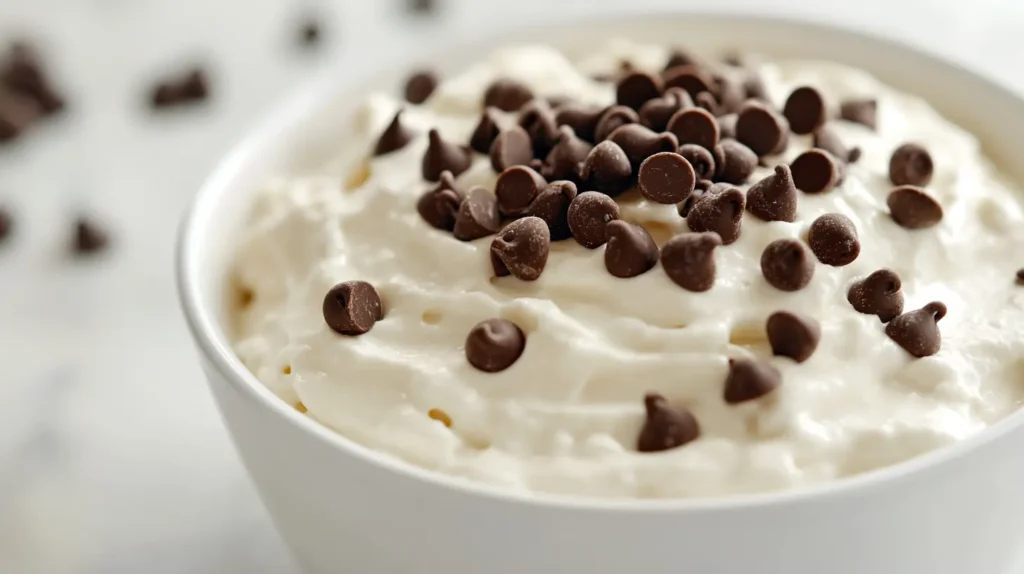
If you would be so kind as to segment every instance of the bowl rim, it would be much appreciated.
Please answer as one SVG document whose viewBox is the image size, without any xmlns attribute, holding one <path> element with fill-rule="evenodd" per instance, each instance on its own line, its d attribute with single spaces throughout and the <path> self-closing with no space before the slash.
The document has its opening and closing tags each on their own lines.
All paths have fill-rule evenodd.
<svg viewBox="0 0 1024 574">
<path fill-rule="evenodd" d="M 866 494 L 944 466 L 1008 434 L 1024 424 L 1024 407 L 969 437 L 907 460 L 859 474 L 784 490 L 695 498 L 606 498 L 514 490 L 428 469 L 363 445 L 297 411 L 281 399 L 248 370 L 234 352 L 225 330 L 219 326 L 215 311 L 204 307 L 199 263 L 203 258 L 201 231 L 212 223 L 211 217 L 225 189 L 246 172 L 254 157 L 270 144 L 276 134 L 301 121 L 321 101 L 340 91 L 326 72 L 295 92 L 278 111 L 258 123 L 220 162 L 198 190 L 179 225 L 175 257 L 176 284 L 183 316 L 203 358 L 243 397 L 317 440 L 364 464 L 458 494 L 484 498 L 494 502 L 575 511 L 649 513 L 703 513 L 809 504 L 825 498 L 849 498 Z M 596 24 L 616 18 L 689 17 L 809 29 L 837 34 L 856 41 L 872 43 L 886 50 L 912 55 L 966 78 L 990 92 L 1020 103 L 1024 115 L 1024 99 L 1001 84 L 946 58 L 893 38 L 861 30 L 810 20 L 763 14 L 661 9 L 584 17 L 582 24 Z M 485 36 L 478 34 L 430 48 L 421 58 L 451 53 L 476 46 Z M 514 27 L 499 34 L 502 43 L 511 42 L 522 29 Z M 373 76 L 364 74 L 344 88 L 372 83 Z M 567 22 L 555 19 L 535 28 L 553 29 Z M 579 26 L 580 17 L 570 20 Z"/>
</svg>

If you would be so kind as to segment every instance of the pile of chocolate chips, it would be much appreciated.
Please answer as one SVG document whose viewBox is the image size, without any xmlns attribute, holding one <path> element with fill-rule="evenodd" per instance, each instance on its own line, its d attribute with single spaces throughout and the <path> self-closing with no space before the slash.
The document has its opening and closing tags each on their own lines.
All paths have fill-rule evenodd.
<svg viewBox="0 0 1024 574">
<path fill-rule="evenodd" d="M 40 119 L 60 112 L 65 106 L 65 101 L 52 84 L 36 51 L 26 43 L 14 43 L 0 58 L 0 143 L 15 139 Z"/>
</svg>

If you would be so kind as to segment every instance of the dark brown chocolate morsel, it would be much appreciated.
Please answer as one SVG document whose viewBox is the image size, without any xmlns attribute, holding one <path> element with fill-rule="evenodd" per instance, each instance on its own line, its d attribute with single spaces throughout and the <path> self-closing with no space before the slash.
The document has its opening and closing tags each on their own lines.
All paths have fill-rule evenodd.
<svg viewBox="0 0 1024 574">
<path fill-rule="evenodd" d="M 436 73 L 430 70 L 422 70 L 414 73 L 407 79 L 404 90 L 404 94 L 406 101 L 415 104 L 421 104 L 427 100 L 433 93 L 437 86 L 439 81 Z"/>
<path fill-rule="evenodd" d="M 683 407 L 670 405 L 664 397 L 657 394 L 651 393 L 646 395 L 644 401 L 646 413 L 646 418 L 637 440 L 637 451 L 646 453 L 666 451 L 682 446 L 698 438 L 700 434 L 700 428 L 698 422 L 692 413 Z"/>
<path fill-rule="evenodd" d="M 1024 285 L 1024 268 L 1017 270 L 1016 277 L 1016 284 L 1019 285 Z"/>
<path fill-rule="evenodd" d="M 528 216 L 516 220 L 506 225 L 492 241 L 490 249 L 495 275 L 502 276 L 510 274 L 523 281 L 533 281 L 539 278 L 546 265 L 549 253 L 550 233 L 547 225 L 540 217 Z"/>
<path fill-rule="evenodd" d="M 519 125 L 525 129 L 530 136 L 533 143 L 534 157 L 544 159 L 560 136 L 554 112 L 546 102 L 538 99 L 534 99 L 519 110 Z"/>
<path fill-rule="evenodd" d="M 831 213 L 818 217 L 811 225 L 808 232 L 808 244 L 818 260 L 825 264 L 833 266 L 844 266 L 855 261 L 860 252 L 860 245 L 856 228 L 853 222 L 847 217 L 841 214 Z"/>
<path fill-rule="evenodd" d="M 497 178 L 495 192 L 500 213 L 509 216 L 516 216 L 524 213 L 547 183 L 543 176 L 531 168 L 523 165 L 506 168 Z"/>
<path fill-rule="evenodd" d="M 932 158 L 925 148 L 915 143 L 907 143 L 898 147 L 893 153 L 890 160 L 889 169 L 890 179 L 894 185 L 910 185 L 920 187 L 927 186 L 931 181 L 934 168 Z"/>
<path fill-rule="evenodd" d="M 585 159 L 580 168 L 580 179 L 591 189 L 612 196 L 620 194 L 632 184 L 633 169 L 628 157 L 624 150 L 614 142 L 606 140 L 601 142 L 594 147 Z"/>
<path fill-rule="evenodd" d="M 694 191 L 681 203 L 677 205 L 677 210 L 680 216 L 684 218 L 687 218 L 693 206 L 713 184 L 710 180 L 699 180 L 695 185 Z"/>
<path fill-rule="evenodd" d="M 686 159 L 677 153 L 669 152 L 662 152 L 653 155 L 644 160 L 640 167 L 639 174 L 639 187 L 642 195 L 648 200 L 664 204 L 675 204 L 683 201 L 692 193 L 696 180 L 694 170 Z"/>
<path fill-rule="evenodd" d="M 84 216 L 79 216 L 74 223 L 74 232 L 72 244 L 72 250 L 75 255 L 87 255 L 103 251 L 109 247 L 110 239 L 108 232 L 96 221 Z"/>
<path fill-rule="evenodd" d="M 422 177 L 428 181 L 437 181 L 443 171 L 450 171 L 456 177 L 467 170 L 471 166 L 472 152 L 468 147 L 448 142 L 442 139 L 437 129 L 431 129 L 429 133 L 429 144 L 422 161 Z"/>
<path fill-rule="evenodd" d="M 891 216 L 896 223 L 907 229 L 918 229 L 927 228 L 935 225 L 941 221 L 943 216 L 943 209 L 936 199 L 923 189 L 909 185 L 904 185 L 893 189 L 888 196 L 887 201 Z"/>
<path fill-rule="evenodd" d="M 736 126 L 738 118 L 738 113 L 730 113 L 718 117 L 719 132 L 721 140 L 730 139 L 736 139 Z"/>
<path fill-rule="evenodd" d="M 895 272 L 889 269 L 884 268 L 876 271 L 866 277 L 855 282 L 848 291 L 847 299 L 856 311 L 865 314 L 877 315 L 881 322 L 886 323 L 902 313 L 904 304 L 904 298 L 901 288 L 901 279 Z"/>
<path fill-rule="evenodd" d="M 569 227 L 575 240 L 586 248 L 593 249 L 603 245 L 607 240 L 606 228 L 608 223 L 619 218 L 619 208 L 616 202 L 608 196 L 599 192 L 589 191 L 578 194 L 571 202 L 567 214 L 567 219 Z"/>
<path fill-rule="evenodd" d="M 797 192 L 789 166 L 782 164 L 775 166 L 774 173 L 749 187 L 747 194 L 747 210 L 763 221 L 779 221 L 792 222 L 796 220 L 797 206 Z"/>
<path fill-rule="evenodd" d="M 599 107 L 589 108 L 570 103 L 557 108 L 555 113 L 556 123 L 560 126 L 564 125 L 573 129 L 577 136 L 589 142 L 595 142 L 595 131 L 600 120 L 608 109 Z"/>
<path fill-rule="evenodd" d="M 604 260 L 606 268 L 612 276 L 623 278 L 629 278 L 641 275 L 655 266 L 659 257 L 659 248 L 647 230 L 641 225 L 618 220 L 612 220 L 606 226 L 607 241 Z"/>
<path fill-rule="evenodd" d="M 361 335 L 371 330 L 375 323 L 383 318 L 384 314 L 380 297 L 375 288 L 370 284 L 364 281 L 347 281 L 335 285 L 325 296 L 322 307 L 323 315 L 326 323 L 331 329 L 340 334 L 350 336 Z"/>
<path fill-rule="evenodd" d="M 687 216 L 687 222 L 690 229 L 696 232 L 714 232 L 720 236 L 723 244 L 730 245 L 740 237 L 742 217 L 745 206 L 745 194 L 740 190 L 727 184 L 715 184 L 700 196 L 693 204 Z"/>
<path fill-rule="evenodd" d="M 706 232 L 702 233 L 686 233 L 675 236 L 662 247 L 660 261 L 669 279 L 686 290 L 696 292 L 708 291 L 714 284 L 717 272 L 714 256 L 715 249 L 722 245 L 722 240 L 715 232 Z"/>
<path fill-rule="evenodd" d="M 698 94 L 711 91 L 714 85 L 714 79 L 699 67 L 694 65 L 685 65 L 681 66 L 675 66 L 667 70 L 664 74 L 664 89 L 675 87 L 682 88 L 696 101 Z"/>
<path fill-rule="evenodd" d="M 462 241 L 469 241 L 495 234 L 500 229 L 500 220 L 499 211 L 495 195 L 481 186 L 471 188 L 463 200 L 457 213 L 454 228 L 454 237 Z"/>
<path fill-rule="evenodd" d="M 716 116 L 720 116 L 726 114 L 738 112 L 747 98 L 743 84 L 735 80 L 730 76 L 725 74 L 715 74 L 713 76 L 715 83 L 715 88 L 713 92 L 718 103 Z"/>
<path fill-rule="evenodd" d="M 791 165 L 792 177 L 797 189 L 810 194 L 816 194 L 830 191 L 840 182 L 842 166 L 830 153 L 821 149 L 813 148 L 802 153 L 794 159 Z"/>
<path fill-rule="evenodd" d="M 155 109 L 166 108 L 201 102 L 207 99 L 209 95 L 209 82 L 205 71 L 199 68 L 194 68 L 180 76 L 168 78 L 155 85 L 150 92 L 150 105 Z"/>
<path fill-rule="evenodd" d="M 559 138 L 545 159 L 541 172 L 544 177 L 550 180 L 566 180 L 577 181 L 579 177 L 579 168 L 594 147 L 590 143 L 576 136 L 571 127 L 561 125 Z"/>
<path fill-rule="evenodd" d="M 789 129 L 788 121 L 781 115 L 772 110 L 767 104 L 754 100 L 748 100 L 739 113 L 736 125 L 736 139 L 747 146 L 760 157 L 781 153 L 787 145 Z"/>
<path fill-rule="evenodd" d="M 677 137 L 680 145 L 689 143 L 696 144 L 711 150 L 718 145 L 720 134 L 717 121 L 711 113 L 702 108 L 689 108 L 678 112 L 670 118 L 667 129 Z"/>
<path fill-rule="evenodd" d="M 826 108 L 823 96 L 819 91 L 811 87 L 803 86 L 795 89 L 788 97 L 783 109 L 783 113 L 789 123 L 791 132 L 802 135 L 809 134 L 826 122 Z"/>
<path fill-rule="evenodd" d="M 658 133 L 640 124 L 629 124 L 620 127 L 611 133 L 607 139 L 618 144 L 626 154 L 632 167 L 638 170 L 642 162 L 652 155 L 663 152 L 674 152 L 680 147 L 676 138 L 672 133 Z"/>
<path fill-rule="evenodd" d="M 413 134 L 401 121 L 401 116 L 404 110 L 399 110 L 395 115 L 391 122 L 378 139 L 374 149 L 373 155 L 378 156 L 390 153 L 398 150 L 406 146 L 413 139 Z"/>
<path fill-rule="evenodd" d="M 746 183 L 758 164 L 758 157 L 750 148 L 734 139 L 723 139 L 715 149 L 716 161 L 720 158 L 716 165 L 715 180 L 737 185 Z"/>
<path fill-rule="evenodd" d="M 729 359 L 729 370 L 725 384 L 723 398 L 727 404 L 736 404 L 758 399 L 772 392 L 781 385 L 781 374 L 775 367 L 761 360 L 749 358 Z"/>
<path fill-rule="evenodd" d="M 417 202 L 417 210 L 421 217 L 430 225 L 435 228 L 448 231 L 453 231 L 455 225 L 456 217 L 462 201 L 462 194 L 456 187 L 451 171 L 444 171 L 441 175 L 437 185 L 423 194 Z"/>
<path fill-rule="evenodd" d="M 701 92 L 696 96 L 695 101 L 696 106 L 707 111 L 714 116 L 720 115 L 719 110 L 720 106 L 714 96 L 711 92 Z"/>
<path fill-rule="evenodd" d="M 937 323 L 947 314 L 947 308 L 942 302 L 931 302 L 920 309 L 902 314 L 891 320 L 886 327 L 885 331 L 887 335 L 901 347 L 915 357 L 920 358 L 936 354 L 941 349 L 941 333 Z"/>
<path fill-rule="evenodd" d="M 761 262 L 762 273 L 768 283 L 780 290 L 790 292 L 797 291 L 805 287 L 812 279 L 814 272 L 814 264 L 802 243 L 793 239 L 779 239 L 769 244 L 762 253 Z"/>
<path fill-rule="evenodd" d="M 9 50 L 5 61 L 0 66 L 0 88 L 10 96 L 16 96 L 33 104 L 33 119 L 39 115 L 48 115 L 61 111 L 65 104 L 63 97 L 54 88 L 39 56 L 31 46 L 22 42 L 15 42 Z M 17 115 L 24 119 L 23 112 L 16 114 L 12 110 L 8 110 L 11 116 Z M 194 71 L 180 82 L 187 82 L 195 72 Z M 8 121 L 17 120 L 9 116 Z M 189 95 L 181 93 L 182 98 Z M 180 89 L 180 83 L 174 87 Z M 13 98 L 2 98 L 8 100 Z"/>
<path fill-rule="evenodd" d="M 632 71 L 621 78 L 617 84 L 616 91 L 616 100 L 618 104 L 638 110 L 648 101 L 660 96 L 662 92 L 662 83 L 661 78 L 641 71 Z"/>
<path fill-rule="evenodd" d="M 828 125 L 824 125 L 815 130 L 813 134 L 813 147 L 821 149 L 826 151 L 836 158 L 849 163 L 854 163 L 861 157 L 861 151 L 859 147 L 849 148 L 844 144 L 836 133 Z"/>
<path fill-rule="evenodd" d="M 657 132 L 665 131 L 671 117 L 678 111 L 692 107 L 694 103 L 686 91 L 680 88 L 669 88 L 662 96 L 649 100 L 640 108 L 638 115 L 641 124 Z"/>
<path fill-rule="evenodd" d="M 684 66 L 692 66 L 699 67 L 704 64 L 696 55 L 685 49 L 681 48 L 673 48 L 662 71 L 667 71 Z"/>
<path fill-rule="evenodd" d="M 598 143 L 607 139 L 610 134 L 623 125 L 631 124 L 639 122 L 639 117 L 636 111 L 631 108 L 625 106 L 615 105 L 606 109 L 601 116 L 594 130 L 594 142 Z"/>
<path fill-rule="evenodd" d="M 802 363 L 811 357 L 819 344 L 821 333 L 820 324 L 816 319 L 798 314 L 781 311 L 770 315 L 766 324 L 767 336 L 774 355 L 789 357 L 798 363 Z"/>
<path fill-rule="evenodd" d="M 480 153 L 489 154 L 493 143 L 501 131 L 497 122 L 495 108 L 485 108 L 477 125 L 471 135 L 469 144 L 472 149 Z"/>
<path fill-rule="evenodd" d="M 679 148 L 678 153 L 688 161 L 693 169 L 697 180 L 707 179 L 709 180 L 715 176 L 717 166 L 715 157 L 709 150 L 696 144 L 684 144 Z"/>
<path fill-rule="evenodd" d="M 529 165 L 534 157 L 533 141 L 529 134 L 521 126 L 513 126 L 512 128 L 500 132 L 493 142 L 489 151 L 491 166 L 494 171 L 500 173 L 511 167 L 519 165 Z"/>
<path fill-rule="evenodd" d="M 475 325 L 468 335 L 465 344 L 465 351 L 468 362 L 477 369 L 484 372 L 493 373 L 502 371 L 513 365 L 523 354 L 526 344 L 526 337 L 520 328 L 513 322 L 503 319 L 490 319 Z"/>
<path fill-rule="evenodd" d="M 520 82 L 502 77 L 494 82 L 485 90 L 483 107 L 495 107 L 503 111 L 510 112 L 517 111 L 525 104 L 533 99 L 533 94 L 529 87 Z"/>
<path fill-rule="evenodd" d="M 854 99 L 842 102 L 840 106 L 840 117 L 844 120 L 861 124 L 872 129 L 876 129 L 877 103 L 876 99 Z"/>
<path fill-rule="evenodd" d="M 6 91 L 0 88 L 0 143 L 10 141 L 16 138 L 37 121 L 44 112 L 36 101 L 30 97 Z"/>
<path fill-rule="evenodd" d="M 548 225 L 552 242 L 570 238 L 572 234 L 568 224 L 568 209 L 572 201 L 577 195 L 577 187 L 572 181 L 554 181 L 542 189 L 526 211 L 524 215 L 539 217 Z"/>
</svg>

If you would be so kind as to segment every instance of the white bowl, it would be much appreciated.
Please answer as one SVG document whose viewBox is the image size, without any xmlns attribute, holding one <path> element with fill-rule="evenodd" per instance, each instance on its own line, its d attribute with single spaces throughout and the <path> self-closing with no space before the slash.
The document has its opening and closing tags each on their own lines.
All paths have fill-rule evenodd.
<svg viewBox="0 0 1024 574">
<path fill-rule="evenodd" d="M 360 446 L 306 418 L 269 392 L 236 358 L 225 330 L 227 281 L 237 229 L 245 223 L 250 195 L 266 177 L 295 171 L 345 129 L 361 96 L 374 89 L 397 89 L 405 69 L 368 81 L 339 74 L 313 87 L 242 143 L 205 184 L 183 226 L 178 257 L 178 280 L 184 311 L 198 346 L 205 372 L 230 432 L 276 524 L 301 564 L 311 573 L 580 574 L 639 572 L 646 574 L 924 574 L 1007 574 L 1024 551 L 1024 455 L 1024 414 L 1019 412 L 970 440 L 892 467 L 801 491 L 713 500 L 607 501 L 513 494 L 424 471 Z M 485 50 L 512 41 L 543 41 L 575 53 L 611 36 L 690 46 L 713 54 L 732 47 L 780 57 L 817 57 L 864 68 L 897 88 L 926 96 L 940 112 L 978 135 L 990 157 L 1017 181 L 1024 181 L 1024 105 L 1017 97 L 971 73 L 889 41 L 814 25 L 751 17 L 656 14 L 564 26 L 549 25 L 436 53 L 442 71 L 461 69 Z"/>
</svg>

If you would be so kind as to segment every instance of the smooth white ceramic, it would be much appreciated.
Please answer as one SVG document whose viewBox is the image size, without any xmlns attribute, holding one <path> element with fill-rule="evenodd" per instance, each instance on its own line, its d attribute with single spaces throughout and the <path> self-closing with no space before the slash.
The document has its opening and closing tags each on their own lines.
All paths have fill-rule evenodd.
<svg viewBox="0 0 1024 574">
<path fill-rule="evenodd" d="M 642 572 L 646 574 L 1004 574 L 1024 550 L 1024 414 L 1018 413 L 971 440 L 891 468 L 797 492 L 694 501 L 611 501 L 516 495 L 430 473 L 363 448 L 308 419 L 272 395 L 236 358 L 225 333 L 227 277 L 236 229 L 245 222 L 250 195 L 264 177 L 298 171 L 320 159 L 344 134 L 360 96 L 372 89 L 396 89 L 406 72 L 401 65 L 377 78 L 349 78 L 342 70 L 309 88 L 235 150 L 203 187 L 182 228 L 177 274 L 182 303 L 217 403 L 246 465 L 278 527 L 301 564 L 311 573 L 404 574 L 580 574 Z M 558 22 L 430 52 L 442 70 L 458 70 L 493 46 L 507 42 L 544 41 L 576 53 L 611 35 L 686 45 L 712 54 L 732 47 L 782 57 L 816 57 L 863 67 L 896 87 L 926 96 L 942 113 L 979 135 L 991 157 L 1019 181 L 1024 181 L 1024 163 L 1017 158 L 1024 145 L 1024 104 L 1010 93 L 964 70 L 889 41 L 814 25 L 765 18 L 658 13 L 567 25 Z M 422 53 L 404 64 L 426 61 Z"/>
</svg>

